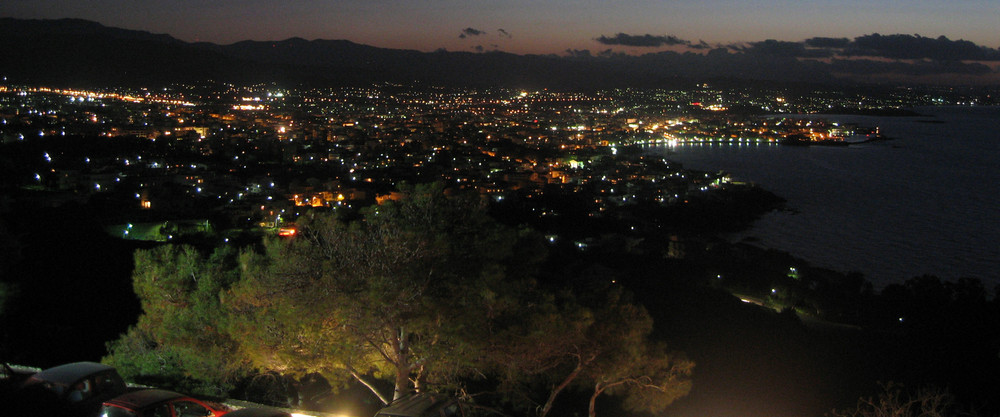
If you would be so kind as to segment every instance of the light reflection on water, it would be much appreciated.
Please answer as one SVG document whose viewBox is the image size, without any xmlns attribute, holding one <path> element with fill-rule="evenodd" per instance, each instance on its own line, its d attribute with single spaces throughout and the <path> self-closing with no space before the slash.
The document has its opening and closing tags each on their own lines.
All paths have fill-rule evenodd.
<svg viewBox="0 0 1000 417">
<path fill-rule="evenodd" d="M 1000 108 L 939 108 L 919 110 L 934 117 L 828 116 L 833 120 L 880 127 L 882 132 L 895 140 L 844 147 L 802 147 L 771 144 L 684 144 L 648 147 L 649 152 L 661 153 L 691 169 L 728 171 L 735 179 L 754 182 L 788 200 L 790 211 L 769 213 L 757 222 L 751 230 L 733 238 L 755 237 L 761 246 L 785 250 L 816 265 L 841 271 L 860 271 L 878 287 L 928 273 L 948 280 L 968 276 L 981 278 L 989 289 L 1000 282 L 1000 157 Z"/>
</svg>

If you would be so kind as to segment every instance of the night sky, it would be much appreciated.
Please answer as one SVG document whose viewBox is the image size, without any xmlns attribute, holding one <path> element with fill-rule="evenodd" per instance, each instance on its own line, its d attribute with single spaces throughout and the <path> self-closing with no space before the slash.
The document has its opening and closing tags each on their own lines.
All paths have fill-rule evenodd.
<svg viewBox="0 0 1000 417">
<path fill-rule="evenodd" d="M 1000 47 L 996 26 L 1000 23 L 1000 1 L 992 0 L 810 0 L 646 0 L 622 2 L 587 0 L 532 1 L 528 0 L 353 0 L 333 1 L 307 0 L 285 1 L 263 0 L 186 0 L 164 1 L 132 0 L 7 0 L 0 3 L 0 16 L 27 19 L 79 18 L 96 21 L 104 25 L 168 34 L 185 41 L 203 41 L 226 44 L 242 40 L 281 40 L 296 36 L 308 39 L 344 39 L 372 46 L 430 51 L 442 48 L 452 51 L 497 50 L 521 54 L 562 54 L 568 49 L 641 53 L 667 49 L 684 50 L 681 46 L 659 43 L 653 46 L 637 47 L 598 41 L 601 37 L 613 38 L 620 33 L 634 36 L 651 35 L 657 39 L 671 37 L 691 43 L 705 42 L 711 46 L 767 40 L 799 41 L 814 37 L 852 38 L 868 34 L 917 34 L 927 37 L 945 36 L 953 40 L 964 39 L 989 48 Z"/>
</svg>

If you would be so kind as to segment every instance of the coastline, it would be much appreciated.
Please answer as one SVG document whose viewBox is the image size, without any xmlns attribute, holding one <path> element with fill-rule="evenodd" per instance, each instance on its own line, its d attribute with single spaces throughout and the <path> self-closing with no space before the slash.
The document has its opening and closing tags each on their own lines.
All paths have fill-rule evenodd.
<svg viewBox="0 0 1000 417">
<path fill-rule="evenodd" d="M 682 146 L 652 149 L 688 167 L 705 170 L 725 170 L 740 180 L 754 182 L 788 200 L 785 210 L 766 213 L 746 232 L 730 235 L 730 242 L 746 241 L 760 247 L 786 251 L 817 266 L 848 272 L 860 272 L 878 288 L 923 275 L 933 275 L 949 281 L 964 277 L 979 278 L 988 289 L 1000 283 L 995 260 L 1000 258 L 1000 251 L 994 242 L 1000 239 L 1000 231 L 982 227 L 982 221 L 996 218 L 995 207 L 1000 205 L 1000 184 L 976 180 L 1000 175 L 991 156 L 1000 150 L 1000 133 L 989 127 L 994 125 L 1000 106 L 934 107 L 912 109 L 925 117 L 882 117 L 847 115 L 826 115 L 832 120 L 877 126 L 886 139 L 852 146 Z"/>
</svg>

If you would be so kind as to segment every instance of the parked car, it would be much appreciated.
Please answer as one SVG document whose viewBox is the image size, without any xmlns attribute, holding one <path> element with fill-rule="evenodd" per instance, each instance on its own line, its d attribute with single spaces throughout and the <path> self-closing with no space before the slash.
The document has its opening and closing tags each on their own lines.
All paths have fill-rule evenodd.
<svg viewBox="0 0 1000 417">
<path fill-rule="evenodd" d="M 21 409 L 37 413 L 45 410 L 65 415 L 93 416 L 104 401 L 125 393 L 127 389 L 123 380 L 113 367 L 93 362 L 76 362 L 53 367 L 36 373 L 22 383 L 21 387 L 15 394 Z"/>
<path fill-rule="evenodd" d="M 376 417 L 462 417 L 467 415 L 462 404 L 458 399 L 444 395 L 431 393 L 417 393 L 398 399 L 376 413 Z"/>
<path fill-rule="evenodd" d="M 23 382 L 37 372 L 37 370 L 33 371 L 22 368 L 16 368 L 6 363 L 0 363 L 0 393 L 5 393 L 13 391 L 22 386 Z"/>
<path fill-rule="evenodd" d="M 102 417 L 216 417 L 224 415 L 232 410 L 229 407 L 216 402 L 201 400 L 171 391 L 159 389 L 147 389 L 124 394 L 104 402 L 98 414 Z"/>
<path fill-rule="evenodd" d="M 39 412 L 26 401 L 26 396 L 22 391 L 22 386 L 24 382 L 39 370 L 17 369 L 5 363 L 0 368 L 0 404 L 2 404 L 4 416 L 14 416 L 30 415 Z M 51 394 L 48 399 L 54 401 Z M 50 411 L 59 411 L 54 409 Z"/>
<path fill-rule="evenodd" d="M 245 408 L 233 411 L 227 414 L 226 417 L 293 417 L 290 413 L 278 409 L 270 408 L 250 407 L 252 408 Z"/>
<path fill-rule="evenodd" d="M 14 388 L 19 387 L 29 378 L 39 372 L 36 370 L 32 371 L 27 368 L 21 367 L 14 367 L 7 363 L 0 363 L 0 387 L 13 389 Z"/>
</svg>

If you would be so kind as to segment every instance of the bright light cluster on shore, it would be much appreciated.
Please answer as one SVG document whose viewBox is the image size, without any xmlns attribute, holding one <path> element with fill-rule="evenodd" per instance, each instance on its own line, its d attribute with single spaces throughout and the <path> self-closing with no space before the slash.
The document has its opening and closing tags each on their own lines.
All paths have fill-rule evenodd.
<svg viewBox="0 0 1000 417">
<path fill-rule="evenodd" d="M 85 99 L 105 99 L 125 101 L 135 103 L 152 103 L 183 106 L 196 106 L 191 102 L 150 95 L 141 97 L 133 95 L 113 93 L 107 93 L 83 90 L 63 89 L 59 89 L 44 87 L 37 87 L 20 90 L 24 93 L 48 93 L 69 96 L 73 99 L 78 99 L 82 101 Z M 9 91 L 5 85 L 0 92 L 4 92 Z"/>
</svg>

